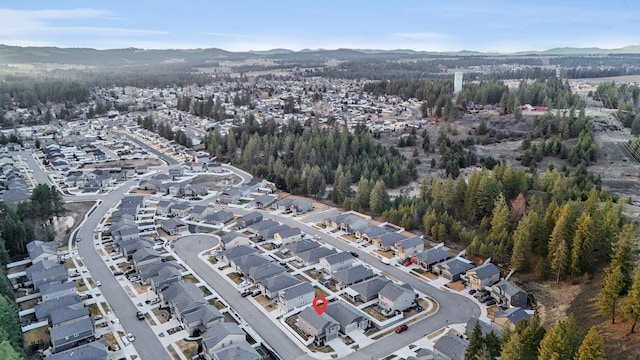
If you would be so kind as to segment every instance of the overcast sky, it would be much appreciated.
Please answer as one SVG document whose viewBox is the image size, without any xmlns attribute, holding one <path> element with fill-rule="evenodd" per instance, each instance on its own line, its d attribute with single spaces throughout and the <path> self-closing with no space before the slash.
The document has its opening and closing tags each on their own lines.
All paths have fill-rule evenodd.
<svg viewBox="0 0 640 360">
<path fill-rule="evenodd" d="M 324 0 L 206 0 L 154 1 L 122 0 L 65 0 L 0 0 L 0 44 L 32 46 L 87 47 L 102 49 L 132 47 L 149 49 L 186 48 L 220 48 L 233 51 L 260 50 L 283 48 L 295 50 L 348 48 L 369 49 L 408 49 L 434 51 L 470 50 L 504 52 L 527 50 L 543 50 L 556 47 L 590 47 L 613 48 L 640 44 L 640 0 L 581 0 L 577 1 L 549 0 L 526 1 L 510 0 L 439 0 L 435 1 L 399 0 Z"/>
</svg>

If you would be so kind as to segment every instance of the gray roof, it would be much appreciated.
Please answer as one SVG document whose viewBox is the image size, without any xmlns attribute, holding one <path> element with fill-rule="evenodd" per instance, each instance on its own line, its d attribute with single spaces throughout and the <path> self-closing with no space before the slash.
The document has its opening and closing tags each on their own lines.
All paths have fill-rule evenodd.
<svg viewBox="0 0 640 360">
<path fill-rule="evenodd" d="M 453 275 L 458 275 L 464 273 L 473 267 L 469 262 L 466 262 L 458 258 L 454 258 L 452 259 L 437 265 L 437 267 L 441 268 L 442 270 L 446 270 Z"/>
<path fill-rule="evenodd" d="M 281 224 L 271 219 L 265 219 L 248 226 L 248 229 L 254 232 L 258 232 L 269 228 L 278 226 Z"/>
<path fill-rule="evenodd" d="M 424 245 L 424 241 L 421 237 L 417 236 L 409 238 L 407 238 L 399 241 L 405 249 L 420 246 L 421 244 Z"/>
<path fill-rule="evenodd" d="M 339 325 L 334 319 L 329 316 L 326 312 L 319 316 L 312 307 L 307 307 L 297 315 L 316 330 L 318 333 L 322 333 L 324 329 L 334 325 Z"/>
<path fill-rule="evenodd" d="M 200 306 L 208 303 L 204 298 L 202 291 L 194 284 L 180 281 L 174 283 L 166 289 L 162 291 L 162 296 L 165 301 L 173 302 L 180 313 L 183 314 L 194 310 Z"/>
<path fill-rule="evenodd" d="M 33 265 L 26 269 L 26 273 L 28 278 L 34 282 L 39 282 L 44 279 L 59 276 L 66 276 L 68 273 L 68 268 L 64 265 L 60 264 L 57 262 L 48 260 L 44 260 Z"/>
<path fill-rule="evenodd" d="M 101 339 L 85 344 L 81 345 L 65 351 L 60 352 L 47 356 L 47 360 L 85 360 L 106 359 L 108 356 L 108 348 L 106 339 Z"/>
<path fill-rule="evenodd" d="M 57 298 L 47 300 L 40 304 L 37 304 L 34 309 L 37 319 L 42 319 L 50 316 L 52 312 L 57 311 L 57 310 L 74 304 L 81 303 L 80 296 L 75 294 L 71 295 L 67 295 Z"/>
<path fill-rule="evenodd" d="M 57 246 L 54 241 L 48 242 L 44 242 L 39 240 L 35 240 L 30 242 L 26 245 L 29 256 L 32 260 L 43 254 L 57 255 Z"/>
<path fill-rule="evenodd" d="M 502 310 L 495 313 L 495 318 L 508 318 L 511 323 L 515 324 L 522 319 L 526 319 L 527 321 L 530 319 L 531 315 L 521 308 L 517 307 L 512 307 L 506 310 Z"/>
<path fill-rule="evenodd" d="M 193 311 L 183 316 L 188 324 L 192 324 L 200 321 L 203 323 L 207 323 L 214 320 L 223 318 L 223 316 L 220 312 L 216 307 L 209 304 L 206 304 L 199 307 Z"/>
<path fill-rule="evenodd" d="M 382 244 L 386 246 L 392 246 L 397 242 L 402 240 L 407 239 L 407 237 L 401 234 L 394 232 L 386 234 L 385 234 L 379 237 L 378 236 L 378 241 Z"/>
<path fill-rule="evenodd" d="M 493 285 L 493 287 L 501 289 L 502 292 L 507 295 L 511 296 L 516 295 L 516 294 L 521 292 L 526 294 L 527 292 L 516 285 L 510 281 L 506 280 L 502 279 L 504 280 L 501 280 L 497 283 Z"/>
<path fill-rule="evenodd" d="M 262 266 L 271 263 L 268 259 L 263 256 L 256 253 L 252 253 L 242 256 L 234 261 L 235 265 L 243 272 L 248 273 L 254 268 Z"/>
<path fill-rule="evenodd" d="M 182 270 L 179 264 L 175 261 L 168 261 L 166 262 L 161 262 L 146 264 L 140 267 L 139 268 L 140 275 L 142 279 L 152 278 L 159 275 L 162 269 L 172 269 L 180 273 Z"/>
<path fill-rule="evenodd" d="M 475 272 L 476 276 L 480 279 L 485 279 L 491 277 L 495 275 L 499 275 L 499 269 L 494 265 L 490 262 L 488 261 L 475 268 L 470 270 L 471 272 Z"/>
<path fill-rule="evenodd" d="M 364 318 L 364 316 L 356 311 L 353 307 L 347 304 L 343 301 L 340 300 L 329 303 L 325 311 L 325 313 L 342 326 L 344 327 L 355 322 L 361 322 Z"/>
<path fill-rule="evenodd" d="M 252 347 L 245 341 L 234 346 L 228 347 L 223 348 L 215 352 L 215 355 L 218 360 L 259 360 L 263 357 Z"/>
<path fill-rule="evenodd" d="M 58 326 L 56 326 L 50 329 L 50 334 L 52 342 L 58 340 L 63 339 L 68 336 L 72 336 L 75 334 L 95 329 L 94 328 L 93 319 L 89 318 L 85 318 L 77 321 L 75 321 Z"/>
<path fill-rule="evenodd" d="M 300 229 L 298 228 L 294 228 L 287 226 L 289 225 L 283 225 L 286 226 L 282 228 L 276 232 L 282 238 L 288 238 L 288 237 L 300 235 L 302 233 Z"/>
<path fill-rule="evenodd" d="M 370 278 L 374 276 L 373 270 L 367 268 L 362 265 L 359 265 L 354 267 L 338 271 L 333 274 L 333 277 L 337 280 L 343 283 L 348 285 L 353 284 L 366 279 Z"/>
<path fill-rule="evenodd" d="M 335 249 L 331 249 L 324 247 L 319 247 L 301 253 L 295 254 L 299 257 L 304 261 L 308 263 L 315 263 L 319 261 L 319 259 L 338 253 Z"/>
<path fill-rule="evenodd" d="M 233 261 L 245 255 L 253 253 L 257 253 L 257 250 L 249 246 L 244 245 L 240 245 L 235 247 L 231 249 L 225 250 L 218 252 L 219 256 L 226 256 L 229 261 Z"/>
<path fill-rule="evenodd" d="M 298 279 L 291 275 L 285 272 L 285 273 L 270 277 L 261 281 L 260 281 L 263 286 L 271 292 L 275 293 L 283 289 L 291 287 L 300 283 Z"/>
<path fill-rule="evenodd" d="M 472 332 L 475 327 L 475 326 L 478 322 L 480 324 L 480 328 L 483 335 L 487 335 L 488 333 L 493 332 L 499 337 L 501 336 L 502 332 L 503 331 L 499 328 L 495 327 L 490 324 L 480 320 L 476 318 L 471 318 L 467 323 L 465 327 L 465 331 L 469 334 Z"/>
<path fill-rule="evenodd" d="M 392 231 L 384 227 L 376 226 L 369 226 L 359 231 L 361 233 L 366 235 L 370 238 L 374 238 L 391 232 Z"/>
<path fill-rule="evenodd" d="M 278 264 L 274 263 L 267 263 L 269 264 L 260 265 L 250 268 L 247 274 L 256 281 L 259 281 L 281 273 L 286 272 L 286 269 L 282 266 Z"/>
<path fill-rule="evenodd" d="M 225 223 L 233 219 L 234 216 L 233 213 L 225 210 L 221 210 L 214 213 L 206 215 L 204 219 L 202 219 L 208 221 L 212 222 L 216 222 Z"/>
<path fill-rule="evenodd" d="M 331 265 L 336 264 L 353 259 L 353 257 L 350 253 L 346 252 L 339 252 L 334 254 L 326 256 L 324 258 L 327 263 Z"/>
<path fill-rule="evenodd" d="M 232 242 L 235 239 L 239 237 L 248 239 L 248 237 L 242 233 L 235 231 L 224 234 L 221 238 L 221 242 L 225 244 Z"/>
<path fill-rule="evenodd" d="M 223 323 L 210 328 L 204 333 L 202 335 L 202 340 L 207 346 L 207 348 L 212 348 L 222 341 L 226 336 L 231 335 L 247 335 L 236 323 L 227 322 Z"/>
<path fill-rule="evenodd" d="M 377 293 L 383 288 L 391 281 L 386 278 L 382 277 L 375 277 L 371 279 L 351 286 L 351 289 L 355 291 L 366 299 L 375 298 Z"/>
<path fill-rule="evenodd" d="M 196 205 L 191 209 L 191 213 L 200 214 L 201 214 L 208 208 L 209 208 L 208 206 L 200 205 Z"/>
<path fill-rule="evenodd" d="M 461 338 L 450 333 L 446 333 L 435 342 L 433 349 L 447 356 L 451 359 L 456 360 L 463 360 L 469 342 Z"/>
<path fill-rule="evenodd" d="M 277 199 L 276 195 L 267 194 L 256 197 L 254 200 L 255 203 L 260 203 L 264 205 L 265 206 L 267 206 L 273 203 Z"/>
<path fill-rule="evenodd" d="M 280 296 L 286 300 L 294 299 L 303 295 L 311 293 L 315 293 L 315 289 L 309 282 L 304 282 L 285 289 L 280 291 Z"/>
<path fill-rule="evenodd" d="M 59 308 L 51 312 L 51 324 L 55 325 L 75 319 L 87 316 L 88 317 L 90 313 L 87 307 L 86 307 L 81 303 L 76 303 L 63 308 Z"/>
<path fill-rule="evenodd" d="M 165 219 L 161 220 L 161 226 L 162 226 L 169 229 L 173 229 L 187 226 L 187 224 L 182 221 L 178 219 L 172 218 L 168 218 L 170 219 Z"/>
<path fill-rule="evenodd" d="M 415 294 L 412 288 L 409 284 L 398 285 L 392 282 L 389 282 L 380 290 L 379 295 L 387 299 L 394 301 L 403 294 L 408 293 Z"/>
<path fill-rule="evenodd" d="M 171 208 L 171 210 L 185 210 L 191 208 L 191 207 L 190 203 L 186 202 L 182 202 L 180 203 L 174 204 Z"/>
<path fill-rule="evenodd" d="M 159 258 L 162 256 L 157 251 L 152 248 L 144 247 L 143 247 L 139 249 L 133 254 L 133 259 L 136 263 L 139 262 L 150 259 Z"/>
<path fill-rule="evenodd" d="M 173 203 L 173 202 L 168 200 L 161 200 L 157 203 L 156 208 L 164 208 L 166 211 Z"/>
<path fill-rule="evenodd" d="M 64 282 L 66 283 L 58 282 L 52 282 L 54 283 L 50 283 L 44 284 L 39 287 L 39 291 L 41 295 L 45 296 L 49 294 L 51 294 L 62 291 L 68 291 L 72 289 L 75 289 L 75 282 Z"/>
<path fill-rule="evenodd" d="M 261 213 L 255 212 L 251 212 L 241 217 L 240 219 L 244 221 L 258 221 L 262 220 L 263 216 Z"/>
<path fill-rule="evenodd" d="M 418 260 L 428 265 L 434 264 L 454 257 L 453 254 L 440 248 L 432 248 L 417 254 L 416 256 Z"/>
<path fill-rule="evenodd" d="M 301 239 L 301 240 L 290 243 L 283 246 L 282 245 L 282 249 L 286 249 L 290 250 L 293 254 L 297 254 L 316 248 L 320 246 L 316 241 L 309 239 Z"/>
</svg>

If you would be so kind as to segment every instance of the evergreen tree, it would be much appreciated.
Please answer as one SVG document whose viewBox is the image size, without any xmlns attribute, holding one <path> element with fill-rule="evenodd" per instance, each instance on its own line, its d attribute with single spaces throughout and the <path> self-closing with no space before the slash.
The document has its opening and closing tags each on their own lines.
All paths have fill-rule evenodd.
<svg viewBox="0 0 640 360">
<path fill-rule="evenodd" d="M 466 360 L 476 360 L 476 355 L 480 353 L 481 349 L 485 346 L 484 337 L 482 333 L 481 328 L 479 320 L 474 327 L 470 336 L 469 337 L 469 344 L 466 350 L 464 358 Z"/>
<path fill-rule="evenodd" d="M 520 220 L 516 229 L 513 234 L 513 248 L 511 260 L 511 264 L 519 271 L 527 271 L 530 265 L 529 262 L 533 246 L 532 241 L 532 223 L 537 215 L 534 211 L 531 211 Z"/>
<path fill-rule="evenodd" d="M 370 197 L 370 209 L 373 214 L 380 214 L 386 210 L 390 201 L 389 196 L 386 190 L 384 182 L 382 180 L 378 180 L 374 186 L 371 192 Z"/>
<path fill-rule="evenodd" d="M 598 332 L 595 327 L 591 327 L 585 336 L 578 350 L 575 360 L 602 360 L 606 359 L 604 348 L 604 344 Z"/>
<path fill-rule="evenodd" d="M 634 267 L 633 250 L 633 245 L 638 239 L 638 230 L 636 226 L 632 224 L 625 224 L 619 232 L 617 241 L 615 245 L 615 251 L 611 263 L 611 267 L 619 267 L 622 275 L 622 287 L 620 293 L 621 295 L 625 295 L 630 288 L 633 280 L 632 275 Z"/>
<path fill-rule="evenodd" d="M 540 344 L 538 360 L 548 360 L 552 359 L 563 360 L 569 360 L 573 359 L 580 345 L 580 338 L 574 316 L 571 314 L 567 320 L 557 322 L 545 335 Z"/>
<path fill-rule="evenodd" d="M 551 235 L 549 246 L 549 261 L 551 268 L 556 273 L 556 282 L 559 282 L 561 277 L 565 272 L 569 263 L 568 258 L 568 236 L 570 225 L 570 208 L 569 204 L 565 204 L 562 208 Z"/>
<path fill-rule="evenodd" d="M 3 341 L 1 342 L 0 343 L 0 359 L 7 360 L 23 360 L 24 358 L 21 353 L 20 353 L 13 347 L 11 345 L 8 341 Z"/>
<path fill-rule="evenodd" d="M 364 211 L 368 210 L 370 201 L 370 195 L 373 188 L 374 184 L 367 179 L 362 177 L 359 182 L 356 194 L 353 203 L 353 208 L 358 211 Z"/>
<path fill-rule="evenodd" d="M 4 332 L 3 338 L 0 338 L 0 341 L 8 341 L 14 349 L 21 349 L 22 343 L 22 333 L 18 316 L 18 311 L 13 302 L 3 295 L 0 295 L 0 323 Z"/>
<path fill-rule="evenodd" d="M 619 300 L 624 287 L 624 279 L 621 267 L 619 265 L 614 267 L 609 267 L 606 272 L 603 285 L 598 297 L 598 305 L 601 311 L 604 316 L 611 316 L 612 324 L 615 323 L 615 316 L 617 308 L 619 304 Z"/>
<path fill-rule="evenodd" d="M 593 241 L 592 220 L 590 215 L 586 211 L 577 219 L 576 228 L 572 244 L 571 263 L 571 277 L 577 274 L 583 274 L 591 271 L 593 246 Z"/>
<path fill-rule="evenodd" d="M 640 319 L 640 270 L 636 270 L 631 289 L 628 294 L 623 301 L 622 308 L 622 312 L 625 318 L 629 320 L 632 323 L 630 332 L 634 333 L 636 325 Z"/>
</svg>

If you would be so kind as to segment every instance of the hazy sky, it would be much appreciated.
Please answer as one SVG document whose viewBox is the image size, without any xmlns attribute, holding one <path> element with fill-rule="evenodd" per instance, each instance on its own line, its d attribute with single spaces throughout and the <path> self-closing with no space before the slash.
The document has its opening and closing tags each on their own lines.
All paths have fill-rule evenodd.
<svg viewBox="0 0 640 360">
<path fill-rule="evenodd" d="M 512 0 L 422 0 L 367 0 L 258 0 L 254 1 L 232 0 L 182 0 L 178 1 L 98 0 L 87 1 L 81 0 L 0 0 L 0 43 L 10 45 L 109 48 L 133 47 L 150 49 L 215 47 L 235 51 L 287 48 L 292 50 L 325 48 L 406 49 L 437 51 L 468 50 L 507 52 L 526 50 L 542 50 L 555 47 L 590 47 L 613 48 L 640 44 L 640 0 L 579 0 L 575 1 L 551 0 L 524 1 Z"/>
</svg>

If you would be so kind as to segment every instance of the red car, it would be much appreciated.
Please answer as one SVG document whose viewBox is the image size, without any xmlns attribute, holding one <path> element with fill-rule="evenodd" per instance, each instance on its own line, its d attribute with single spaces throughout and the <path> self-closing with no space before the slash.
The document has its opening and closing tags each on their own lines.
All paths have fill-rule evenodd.
<svg viewBox="0 0 640 360">
<path fill-rule="evenodd" d="M 395 332 L 399 334 L 400 333 L 404 332 L 404 331 L 408 330 L 408 326 L 403 324 L 404 325 L 401 325 L 396 328 L 395 327 Z"/>
<path fill-rule="evenodd" d="M 405 261 L 403 265 L 406 267 L 410 266 L 412 263 L 412 261 L 408 260 L 409 261 Z"/>
</svg>

